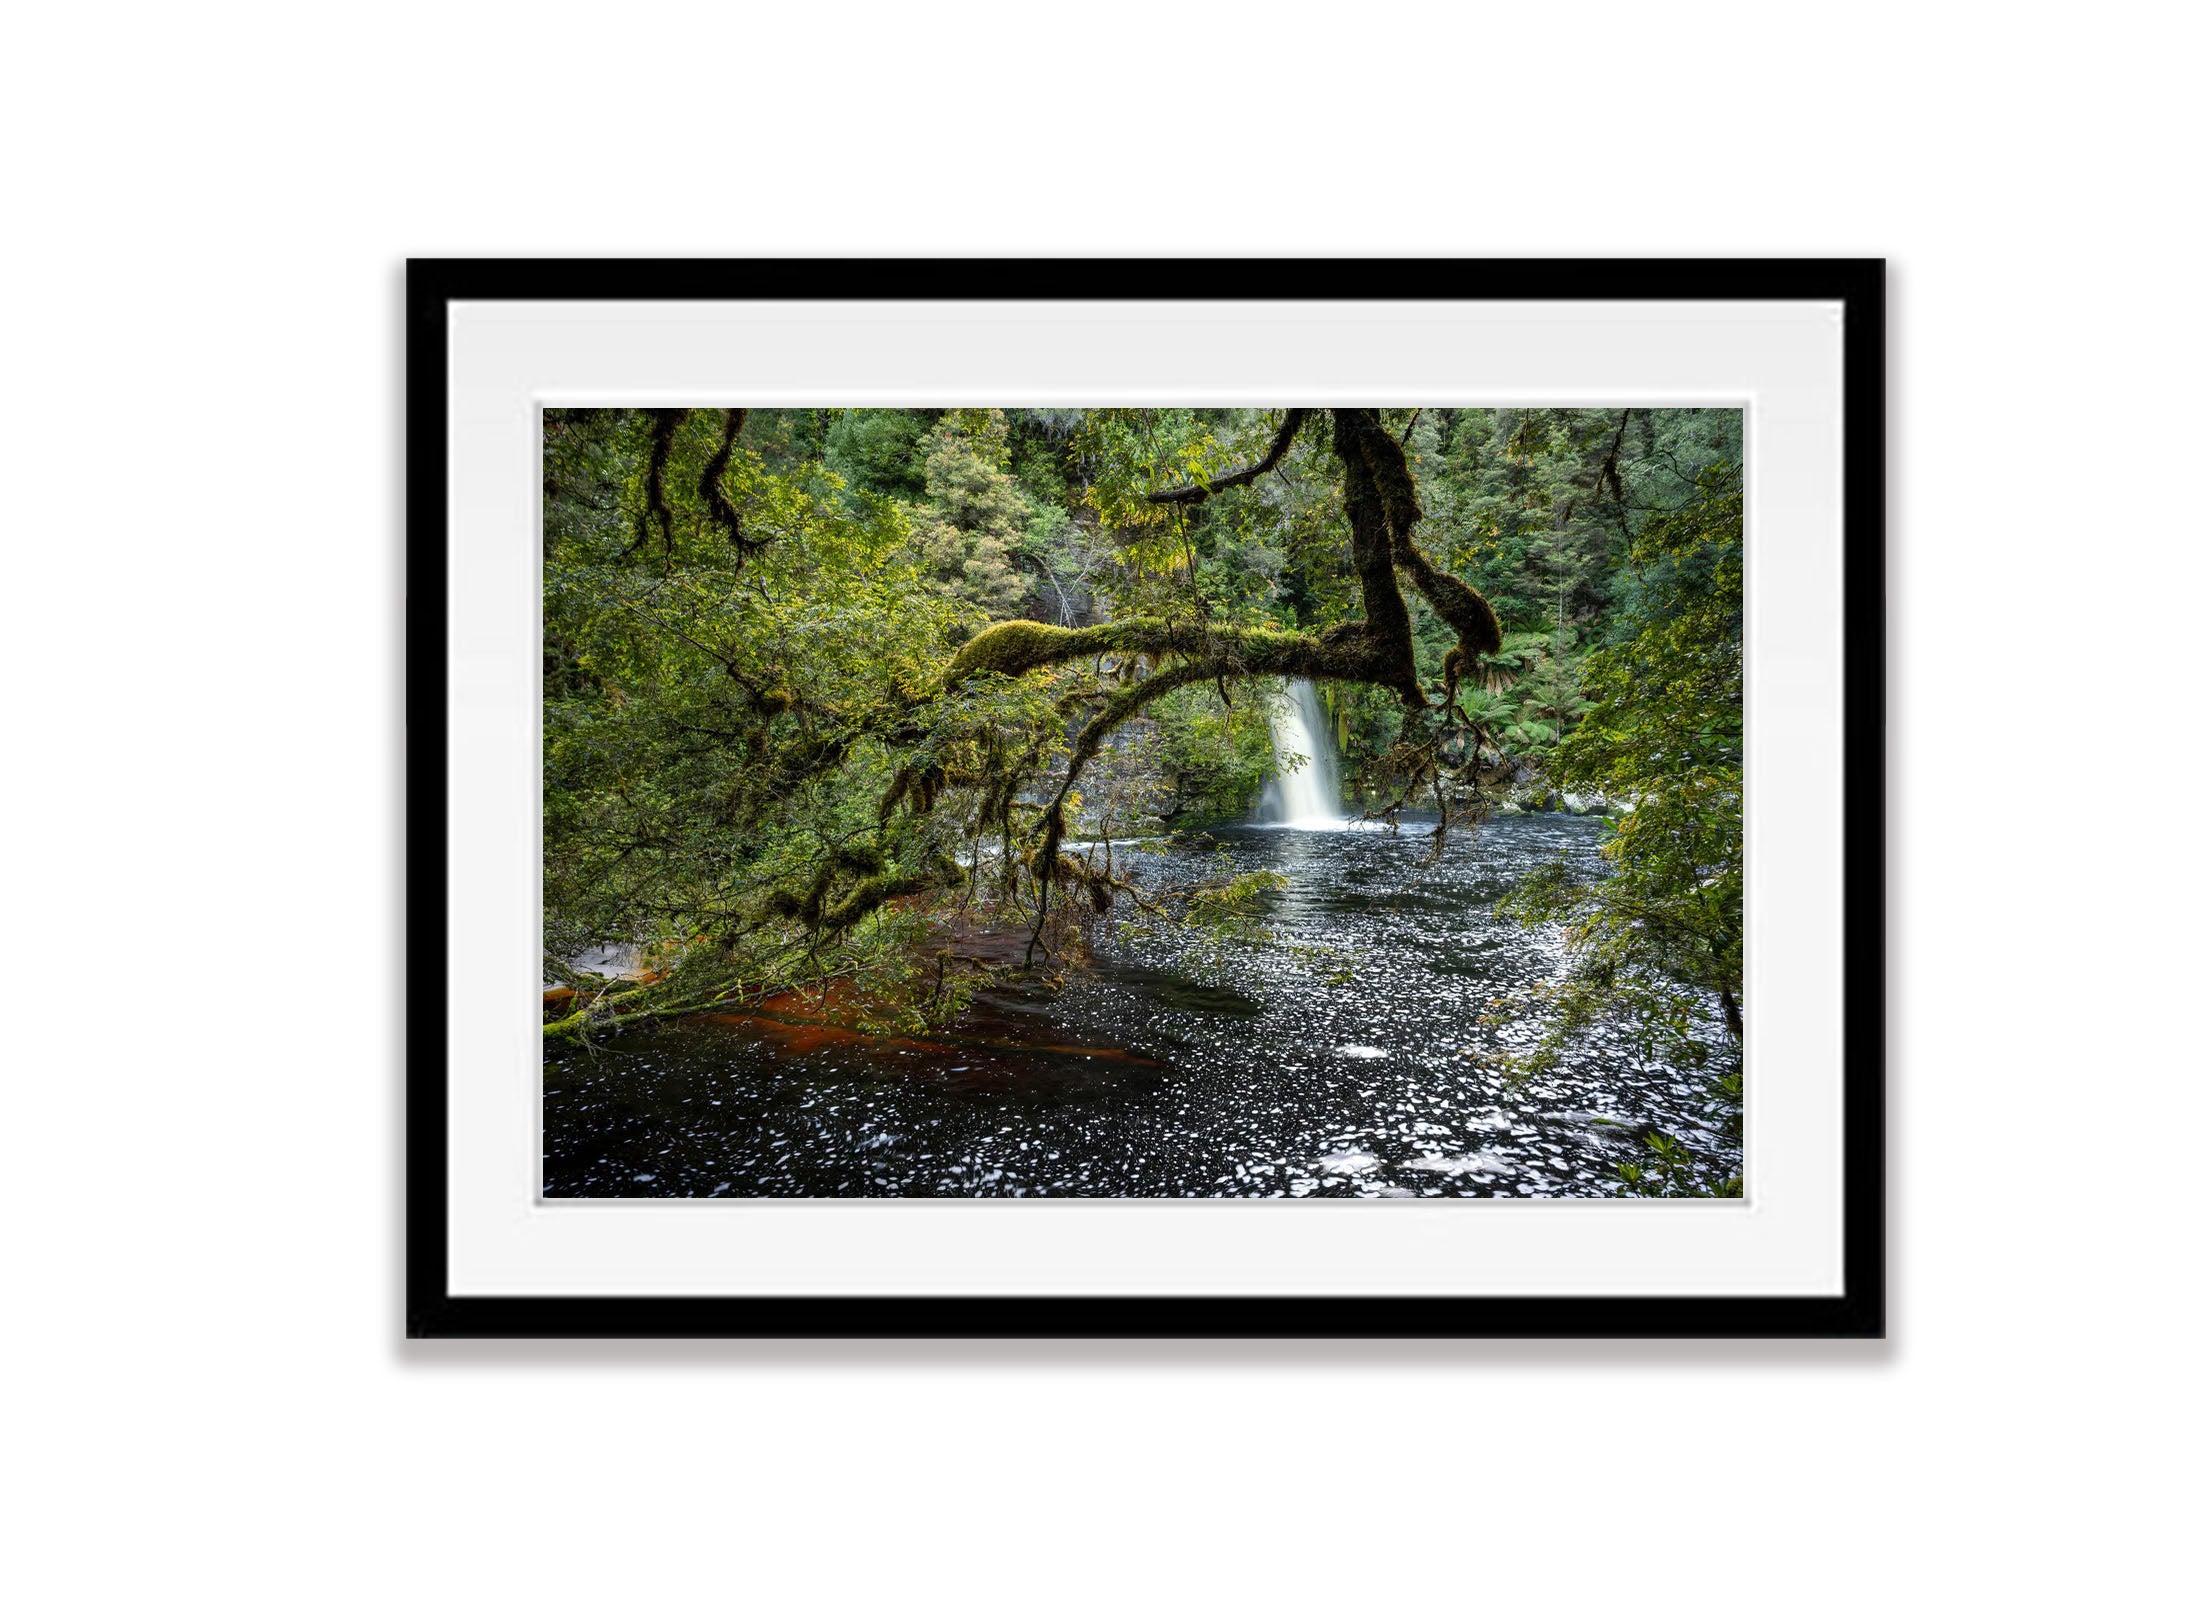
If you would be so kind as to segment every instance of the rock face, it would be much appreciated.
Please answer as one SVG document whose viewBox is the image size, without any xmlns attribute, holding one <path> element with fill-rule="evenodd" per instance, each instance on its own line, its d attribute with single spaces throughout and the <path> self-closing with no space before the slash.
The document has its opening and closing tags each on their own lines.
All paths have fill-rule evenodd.
<svg viewBox="0 0 2200 1600">
<path fill-rule="evenodd" d="M 1517 815 L 1539 811 L 1562 812 L 1574 815 L 1626 814 L 1634 809 L 1633 802 L 1594 791 L 1563 791 L 1547 787 L 1540 775 L 1524 766 L 1516 772 L 1509 792 L 1497 803 L 1496 812 L 1502 815 Z"/>
</svg>

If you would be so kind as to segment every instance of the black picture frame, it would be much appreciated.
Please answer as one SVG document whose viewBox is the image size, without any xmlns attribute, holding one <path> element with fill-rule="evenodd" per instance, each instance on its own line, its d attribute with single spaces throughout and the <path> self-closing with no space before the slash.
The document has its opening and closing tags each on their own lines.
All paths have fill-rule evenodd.
<svg viewBox="0 0 2200 1600">
<path fill-rule="evenodd" d="M 1883 1337 L 1885 1332 L 1885 679 L 1885 264 L 1881 259 L 1261 260 L 610 260 L 418 259 L 408 262 L 406 303 L 407 725 L 406 1330 L 408 1337 L 1203 1337 Z M 448 1280 L 447 793 L 448 306 L 470 300 L 880 299 L 1833 300 L 1843 302 L 1844 718 L 1843 1292 L 1837 1296 L 987 1297 L 521 1297 L 452 1295 Z"/>
</svg>

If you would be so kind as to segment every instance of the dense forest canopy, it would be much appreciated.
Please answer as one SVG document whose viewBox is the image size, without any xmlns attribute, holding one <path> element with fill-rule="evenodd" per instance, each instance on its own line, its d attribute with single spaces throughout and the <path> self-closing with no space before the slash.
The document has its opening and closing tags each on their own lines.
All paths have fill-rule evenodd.
<svg viewBox="0 0 2200 1600">
<path fill-rule="evenodd" d="M 1277 768 L 1268 704 L 1286 678 L 1316 682 L 1355 810 L 1378 822 L 1426 807 L 1439 850 L 1454 828 L 1568 785 L 1625 799 L 1599 885 L 1538 880 L 1514 898 L 1517 915 L 1562 922 L 1583 954 L 1560 1020 L 1621 1006 L 1687 1040 L 1697 995 L 1712 995 L 1739 1039 L 1741 415 L 1733 410 L 552 410 L 545 415 L 545 910 L 549 975 L 580 990 L 552 1034 L 842 976 L 866 984 L 912 1027 L 949 1012 L 972 979 L 942 949 L 941 922 L 1029 924 L 1026 961 L 1059 959 L 1088 918 L 1139 892 L 1115 841 L 1245 816 Z M 647 993 L 593 982 L 574 963 L 606 943 L 644 947 L 661 978 Z"/>
</svg>

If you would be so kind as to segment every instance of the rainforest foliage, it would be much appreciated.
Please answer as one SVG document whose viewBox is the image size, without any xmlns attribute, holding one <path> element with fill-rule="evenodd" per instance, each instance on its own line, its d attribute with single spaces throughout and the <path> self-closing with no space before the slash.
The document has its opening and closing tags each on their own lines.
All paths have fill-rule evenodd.
<svg viewBox="0 0 2200 1600">
<path fill-rule="evenodd" d="M 1738 472 L 1721 463 L 1706 468 L 1682 508 L 1648 517 L 1634 545 L 1635 598 L 1585 664 L 1582 687 L 1588 708 L 1545 761 L 1553 783 L 1626 797 L 1622 813 L 1610 819 L 1604 850 L 1610 874 L 1591 880 L 1572 879 L 1556 864 L 1535 870 L 1505 901 L 1502 909 L 1528 922 L 1560 924 L 1573 957 L 1565 977 L 1546 992 L 1555 1014 L 1527 1063 L 1545 1066 L 1592 1024 L 1616 1013 L 1630 1023 L 1638 1045 L 1697 1066 L 1710 1055 L 1707 1033 L 1738 1053 L 1742 1037 L 1742 845 L 1743 841 L 1742 506 Z M 1707 1007 L 1715 1008 L 1716 1029 L 1705 1027 Z"/>
<path fill-rule="evenodd" d="M 1029 926 L 1025 961 L 1058 959 L 1088 920 L 1140 895 L 1115 841 L 1246 816 L 1276 768 L 1267 707 L 1286 678 L 1316 681 L 1352 805 L 1378 821 L 1424 808 L 1438 820 L 1434 848 L 1484 816 L 1574 789 L 1633 805 L 1612 824 L 1610 876 L 1582 884 L 1543 874 L 1512 897 L 1515 914 L 1562 923 L 1581 957 L 1555 1008 L 1560 1033 L 1614 1012 L 1684 1040 L 1704 1003 L 1740 1033 L 1740 414 L 1732 410 L 549 410 L 544 425 L 545 904 L 548 975 L 578 992 L 553 1034 L 845 977 L 906 1027 L 950 1016 L 975 978 L 943 928 Z M 612 943 L 646 949 L 654 983 L 606 986 L 584 972 L 586 951 Z"/>
</svg>

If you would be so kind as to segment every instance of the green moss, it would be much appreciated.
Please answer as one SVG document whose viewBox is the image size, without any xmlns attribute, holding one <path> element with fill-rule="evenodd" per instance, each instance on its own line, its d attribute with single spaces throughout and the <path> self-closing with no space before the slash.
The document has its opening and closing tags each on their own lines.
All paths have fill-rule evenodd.
<svg viewBox="0 0 2200 1600">
<path fill-rule="evenodd" d="M 1076 655 L 1080 631 L 1028 621 L 1017 620 L 998 623 L 982 631 L 959 650 L 949 669 L 951 682 L 983 671 L 1007 677 L 1018 677 L 1036 667 Z"/>
<path fill-rule="evenodd" d="M 911 813 L 917 815 L 930 813 L 947 783 L 946 772 L 936 764 L 924 763 L 904 767 L 898 771 L 890 786 L 878 803 L 877 816 L 883 823 L 905 799 Z"/>
<path fill-rule="evenodd" d="M 825 915 L 818 925 L 821 931 L 829 932 L 850 926 L 889 901 L 937 888 L 953 887 L 962 881 L 963 873 L 953 863 L 942 861 L 929 870 L 897 873 L 883 873 L 857 882 L 847 896 Z"/>
</svg>

